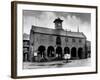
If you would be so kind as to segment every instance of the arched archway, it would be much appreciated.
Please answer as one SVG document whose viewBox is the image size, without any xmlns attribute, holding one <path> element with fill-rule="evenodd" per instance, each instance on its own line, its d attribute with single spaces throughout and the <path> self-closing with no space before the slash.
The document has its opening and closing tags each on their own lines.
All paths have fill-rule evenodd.
<svg viewBox="0 0 100 80">
<path fill-rule="evenodd" d="M 64 54 L 70 54 L 70 50 L 69 47 L 65 47 L 64 50 Z"/>
<path fill-rule="evenodd" d="M 71 52 L 71 57 L 73 58 L 74 57 L 75 59 L 76 55 L 76 48 L 74 47 L 72 47 Z"/>
<path fill-rule="evenodd" d="M 42 57 L 44 58 L 45 56 L 45 46 L 42 45 L 38 47 L 38 54 Z"/>
<path fill-rule="evenodd" d="M 49 46 L 47 50 L 47 56 L 50 57 L 54 57 L 54 51 L 55 51 L 53 46 Z"/>
<path fill-rule="evenodd" d="M 58 55 L 58 59 L 62 59 L 62 47 L 58 46 L 56 49 L 56 54 Z"/>
<path fill-rule="evenodd" d="M 82 58 L 83 50 L 80 46 L 80 48 L 78 48 L 78 56 L 81 60 Z"/>
</svg>

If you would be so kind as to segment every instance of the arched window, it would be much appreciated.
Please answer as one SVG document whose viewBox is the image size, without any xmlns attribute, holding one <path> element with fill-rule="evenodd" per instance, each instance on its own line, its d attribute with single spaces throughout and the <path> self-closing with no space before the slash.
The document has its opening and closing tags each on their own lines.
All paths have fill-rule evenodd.
<svg viewBox="0 0 100 80">
<path fill-rule="evenodd" d="M 68 42 L 68 38 L 66 36 L 65 41 L 66 42 Z"/>
<path fill-rule="evenodd" d="M 75 42 L 75 39 L 73 37 L 72 42 Z"/>
<path fill-rule="evenodd" d="M 56 40 L 56 44 L 59 45 L 61 45 L 61 40 L 60 36 L 57 36 Z"/>
</svg>

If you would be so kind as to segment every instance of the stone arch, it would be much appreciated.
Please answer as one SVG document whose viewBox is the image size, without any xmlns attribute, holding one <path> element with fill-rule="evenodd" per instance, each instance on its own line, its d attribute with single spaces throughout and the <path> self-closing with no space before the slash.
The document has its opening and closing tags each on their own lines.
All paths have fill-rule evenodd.
<svg viewBox="0 0 100 80">
<path fill-rule="evenodd" d="M 58 59 L 62 59 L 62 47 L 60 46 L 59 45 L 56 49 L 56 54 L 58 55 Z"/>
<path fill-rule="evenodd" d="M 50 57 L 54 57 L 54 51 L 55 51 L 53 46 L 49 46 L 47 49 L 47 56 Z"/>
<path fill-rule="evenodd" d="M 81 48 L 78 48 L 78 56 L 81 60 L 82 58 L 83 52 L 83 48 L 79 47 Z"/>
<path fill-rule="evenodd" d="M 71 49 L 71 55 L 72 59 L 74 57 L 76 57 L 76 49 L 77 48 L 73 47 Z"/>
<path fill-rule="evenodd" d="M 45 50 L 46 50 L 45 46 L 41 45 L 38 47 L 38 53 L 41 57 L 45 57 Z"/>
<path fill-rule="evenodd" d="M 70 48 L 69 47 L 65 47 L 64 50 L 64 54 L 67 54 L 65 53 L 70 54 Z"/>
</svg>

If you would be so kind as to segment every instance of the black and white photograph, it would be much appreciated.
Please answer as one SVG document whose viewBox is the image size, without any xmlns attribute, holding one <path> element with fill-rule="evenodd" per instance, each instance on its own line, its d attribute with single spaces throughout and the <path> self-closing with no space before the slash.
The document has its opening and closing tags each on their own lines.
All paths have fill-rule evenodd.
<svg viewBox="0 0 100 80">
<path fill-rule="evenodd" d="M 64 12 L 45 11 L 44 11 L 24 10 L 23 11 L 23 69 L 28 69 L 53 68 L 72 67 L 91 66 L 91 13 L 82 13 Z"/>
<path fill-rule="evenodd" d="M 12 76 L 16 78 L 33 77 L 57 76 L 69 75 L 73 75 L 97 73 L 97 7 L 95 6 L 73 5 L 63 4 L 41 3 L 29 2 L 22 2 L 18 1 L 20 2 L 13 2 L 12 5 L 12 56 Z"/>
</svg>

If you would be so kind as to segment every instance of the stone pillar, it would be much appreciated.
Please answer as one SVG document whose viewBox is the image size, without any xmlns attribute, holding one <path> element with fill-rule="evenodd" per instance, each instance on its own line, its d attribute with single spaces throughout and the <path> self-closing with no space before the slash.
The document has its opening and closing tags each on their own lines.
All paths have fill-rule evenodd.
<svg viewBox="0 0 100 80">
<path fill-rule="evenodd" d="M 86 48 L 83 48 L 83 50 L 82 59 L 86 58 L 87 54 L 86 51 L 87 53 Z"/>
<path fill-rule="evenodd" d="M 78 52 L 78 48 L 76 48 L 76 59 L 79 59 Z"/>
</svg>

